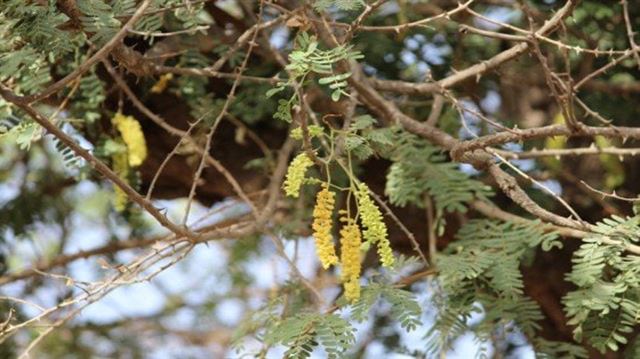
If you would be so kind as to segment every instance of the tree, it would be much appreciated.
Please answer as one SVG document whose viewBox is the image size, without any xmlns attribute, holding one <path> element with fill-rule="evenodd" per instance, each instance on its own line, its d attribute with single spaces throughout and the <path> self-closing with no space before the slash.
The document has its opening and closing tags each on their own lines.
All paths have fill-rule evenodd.
<svg viewBox="0 0 640 359">
<path fill-rule="evenodd" d="M 640 210 L 637 194 L 640 129 L 633 125 L 640 112 L 640 48 L 635 31 L 640 28 L 640 7 L 634 1 L 382 0 L 253 1 L 179 0 L 0 0 L 0 172 L 4 181 L 0 188 L 0 293 L 1 357 L 149 357 L 163 351 L 171 357 L 309 357 L 373 356 L 374 349 L 428 358 L 443 357 L 462 335 L 472 333 L 481 357 L 514 357 L 525 347 L 544 358 L 637 358 L 640 309 Z M 137 305 L 145 310 L 105 319 L 90 310 L 135 287 L 153 288 L 155 294 L 125 301 L 123 310 Z M 180 351 L 171 353 L 165 343 L 181 343 Z"/>
</svg>

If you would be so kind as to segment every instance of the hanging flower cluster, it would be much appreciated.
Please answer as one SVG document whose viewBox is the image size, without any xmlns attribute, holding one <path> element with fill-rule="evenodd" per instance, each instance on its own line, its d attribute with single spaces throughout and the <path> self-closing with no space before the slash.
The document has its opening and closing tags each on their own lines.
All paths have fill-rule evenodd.
<svg viewBox="0 0 640 359">
<path fill-rule="evenodd" d="M 394 263 L 394 259 L 388 238 L 388 232 L 379 208 L 375 204 L 369 194 L 370 190 L 366 184 L 360 182 L 356 195 L 361 217 L 361 221 L 364 228 L 363 236 L 368 242 L 377 244 L 378 254 L 384 267 L 392 267 Z"/>
<path fill-rule="evenodd" d="M 129 174 L 129 170 L 133 167 L 140 166 L 147 157 L 147 148 L 144 134 L 139 122 L 133 116 L 126 116 L 119 112 L 111 119 L 113 124 L 120 134 L 125 147 L 122 151 L 112 154 L 113 171 L 121 178 L 126 181 Z M 115 194 L 114 201 L 114 207 L 116 211 L 121 212 L 126 209 L 128 198 L 125 192 L 116 186 L 114 190 Z"/>
<path fill-rule="evenodd" d="M 170 80 L 174 77 L 172 73 L 166 73 L 168 74 L 163 74 L 159 79 L 152 87 L 149 92 L 157 94 L 164 92 L 164 91 L 168 85 Z"/>
<path fill-rule="evenodd" d="M 322 188 L 318 193 L 316 199 L 316 204 L 313 211 L 313 222 L 312 226 L 316 247 L 318 257 L 324 269 L 328 269 L 329 266 L 337 264 L 338 260 L 335 250 L 331 232 L 332 226 L 332 218 L 335 202 L 335 193 L 329 190 L 327 183 L 323 183 Z"/>
<path fill-rule="evenodd" d="M 119 112 L 115 114 L 112 120 L 113 124 L 117 128 L 121 135 L 123 140 L 127 147 L 129 165 L 133 167 L 140 166 L 147 156 L 147 148 L 145 138 L 139 122 L 133 116 L 125 116 Z"/>
<path fill-rule="evenodd" d="M 299 197 L 300 189 L 304 181 L 305 175 L 309 167 L 311 167 L 313 164 L 312 160 L 305 154 L 307 153 L 302 152 L 294 158 L 288 168 L 285 180 L 283 186 L 286 195 L 295 198 Z"/>
<path fill-rule="evenodd" d="M 343 225 L 340 231 L 340 258 L 338 259 L 332 233 L 333 223 L 333 215 L 335 208 L 335 193 L 329 189 L 330 182 L 323 182 L 316 196 L 316 202 L 313 212 L 312 229 L 316 247 L 316 253 L 323 268 L 327 269 L 340 263 L 341 271 L 341 281 L 344 287 L 344 294 L 347 300 L 353 303 L 360 298 L 361 288 L 360 284 L 362 251 L 362 244 L 363 238 L 370 244 L 375 244 L 383 267 L 393 267 L 394 259 L 388 236 L 388 230 L 379 207 L 374 203 L 367 185 L 363 183 L 357 183 L 355 190 L 348 190 L 355 195 L 359 216 L 351 217 L 347 211 L 340 211 L 340 221 Z M 299 197 L 301 186 L 305 183 L 307 170 L 313 165 L 313 161 L 308 157 L 306 153 L 302 152 L 293 159 L 289 166 L 283 186 L 285 193 L 289 196 L 295 198 Z M 318 180 L 307 180 L 307 182 L 313 182 Z"/>
<path fill-rule="evenodd" d="M 341 278 L 344 286 L 345 296 L 351 303 L 360 298 L 360 283 L 361 261 L 360 255 L 361 239 L 361 234 L 358 226 L 351 218 L 343 218 L 342 221 L 346 223 L 340 231 L 341 241 L 341 259 L 342 271 Z"/>
</svg>

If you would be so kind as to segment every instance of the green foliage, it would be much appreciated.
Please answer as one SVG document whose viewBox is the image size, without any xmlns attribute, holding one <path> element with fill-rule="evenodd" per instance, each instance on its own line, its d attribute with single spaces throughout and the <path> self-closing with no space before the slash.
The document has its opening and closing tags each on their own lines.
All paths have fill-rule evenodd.
<svg viewBox="0 0 640 359">
<path fill-rule="evenodd" d="M 292 122 L 292 117 L 291 113 L 292 107 L 297 99 L 295 95 L 288 100 L 283 99 L 279 99 L 276 111 L 273 116 L 274 119 L 280 120 L 286 122 Z M 266 96 L 269 97 L 269 95 Z"/>
<path fill-rule="evenodd" d="M 279 295 L 275 296 L 261 309 L 248 316 L 237 329 L 233 339 L 238 353 L 244 350 L 241 344 L 244 338 L 253 334 L 269 347 L 280 344 L 287 348 L 285 358 L 308 358 L 314 350 L 322 348 L 329 358 L 344 358 L 345 354 L 355 343 L 355 333 L 350 321 L 361 322 L 368 320 L 370 314 L 374 312 L 375 304 L 381 301 L 389 306 L 384 306 L 386 313 L 393 322 L 399 323 L 402 328 L 408 331 L 416 330 L 421 324 L 422 309 L 410 291 L 406 291 L 386 282 L 392 280 L 384 276 L 378 276 L 379 279 L 385 279 L 385 283 L 375 281 L 362 289 L 361 297 L 354 303 L 350 305 L 350 315 L 346 320 L 334 312 L 326 313 L 310 310 L 298 283 L 290 283 Z M 405 260 L 401 257 L 398 267 L 407 268 L 415 264 L 415 259 Z M 348 304 L 343 297 L 336 302 L 339 306 L 346 308 Z"/>
<path fill-rule="evenodd" d="M 204 3 L 193 3 L 188 6 L 180 6 L 184 4 L 183 0 L 162 0 L 158 2 L 157 8 L 167 8 L 172 7 L 176 9 L 172 12 L 173 18 L 178 22 L 178 26 L 174 25 L 173 22 L 167 24 L 171 30 L 184 29 L 192 29 L 196 27 L 211 22 L 203 9 L 204 7 Z"/>
<path fill-rule="evenodd" d="M 178 78 L 175 93 L 185 100 L 191 110 L 190 115 L 195 119 L 202 120 L 205 125 L 211 125 L 215 120 L 219 114 L 225 100 L 216 97 L 208 88 L 208 79 L 203 77 L 195 76 L 182 76 Z M 203 54 L 196 51 L 188 51 L 182 55 L 179 61 L 179 66 L 199 68 L 204 68 L 211 65 L 212 61 Z"/>
<path fill-rule="evenodd" d="M 6 137 L 11 138 L 14 143 L 22 150 L 28 150 L 33 142 L 38 141 L 42 136 L 42 127 L 33 121 L 29 120 L 21 121 L 16 117 L 12 115 L 0 120 L 0 137 Z"/>
<path fill-rule="evenodd" d="M 42 56 L 30 47 L 26 46 L 16 51 L 10 49 L 0 52 L 0 80 L 6 81 L 11 78 L 16 82 L 16 91 L 25 94 L 30 94 L 35 92 L 51 79 L 48 66 L 44 61 Z"/>
<path fill-rule="evenodd" d="M 536 357 L 542 359 L 574 359 L 583 358 L 585 359 L 589 357 L 588 352 L 584 348 L 579 345 L 567 342 L 549 341 L 538 337 L 533 340 L 534 347 L 536 348 Z"/>
<path fill-rule="evenodd" d="M 308 358 L 314 349 L 318 344 L 314 339 L 315 335 L 314 328 L 315 320 L 320 316 L 314 315 L 302 315 L 296 317 L 290 318 L 281 323 L 265 336 L 265 342 L 272 344 L 282 344 L 288 347 L 284 355 L 285 358 Z"/>
<path fill-rule="evenodd" d="M 489 340 L 494 332 L 500 328 L 507 330 L 515 323 L 518 329 L 531 338 L 539 328 L 537 322 L 543 318 L 536 303 L 525 297 L 523 291 L 524 286 L 519 265 L 529 252 L 539 246 L 546 251 L 556 246 L 560 246 L 555 233 L 545 233 L 537 221 L 521 224 L 488 220 L 471 220 L 460 229 L 457 234 L 458 240 L 443 253 L 436 257 L 436 262 L 439 272 L 438 283 L 441 289 L 440 293 L 435 296 L 434 303 L 439 311 L 437 320 L 427 335 L 429 352 L 438 353 L 446 349 L 454 339 L 468 330 L 473 330 L 480 339 Z M 484 317 L 481 323 L 473 329 L 466 323 L 473 313 L 483 313 Z"/>
<path fill-rule="evenodd" d="M 0 139 L 5 138 L 16 144 L 18 148 L 24 151 L 28 151 L 31 147 L 33 143 L 37 142 L 43 138 L 44 130 L 40 125 L 29 119 L 21 120 L 9 112 L 5 118 L 0 118 Z M 76 153 L 63 143 L 56 137 L 49 135 L 48 137 L 52 142 L 56 151 L 60 155 L 63 165 L 68 169 L 78 169 L 83 164 L 83 160 L 75 154 Z M 75 135 L 70 136 L 75 138 Z"/>
<path fill-rule="evenodd" d="M 271 344 L 282 344 L 288 347 L 284 357 L 289 358 L 306 358 L 310 356 L 314 348 L 320 344 L 323 347 L 329 358 L 339 358 L 352 346 L 355 341 L 354 330 L 348 322 L 335 314 L 330 314 L 324 315 L 316 313 L 303 313 L 286 319 L 269 329 L 265 336 L 265 342 Z"/>
<path fill-rule="evenodd" d="M 363 58 L 359 52 L 352 50 L 352 46 L 348 45 L 341 45 L 328 50 L 322 50 L 316 38 L 305 33 L 301 33 L 297 40 L 298 49 L 292 51 L 289 55 L 289 63 L 286 68 L 292 75 L 295 80 L 304 83 L 305 79 L 309 74 L 313 73 L 321 76 L 318 82 L 322 85 L 328 85 L 332 92 L 331 96 L 334 101 L 337 101 L 341 95 L 349 95 L 343 90 L 347 87 L 346 79 L 352 74 L 348 73 L 335 73 L 334 67 L 339 61 L 350 60 L 357 60 Z"/>
<path fill-rule="evenodd" d="M 422 324 L 421 319 L 422 311 L 420 306 L 416 301 L 412 293 L 389 285 L 378 283 L 373 283 L 363 288 L 360 299 L 352 305 L 351 317 L 358 322 L 362 322 L 366 320 L 371 309 L 380 297 L 391 305 L 391 314 L 394 319 L 398 321 L 402 328 L 408 331 L 414 330 Z"/>
<path fill-rule="evenodd" d="M 283 303 L 283 297 L 276 297 L 266 303 L 263 307 L 256 311 L 249 314 L 236 329 L 233 334 L 231 339 L 232 347 L 238 352 L 244 351 L 243 342 L 244 338 L 256 332 L 260 329 L 268 326 L 279 321 L 279 313 L 281 310 Z"/>
<path fill-rule="evenodd" d="M 434 199 L 438 213 L 455 211 L 466 212 L 466 203 L 476 199 L 485 199 L 492 194 L 491 188 L 485 185 L 459 170 L 457 164 L 445 161 L 445 157 L 440 150 L 414 135 L 403 132 L 398 132 L 392 141 L 394 145 L 388 156 L 393 162 L 388 172 L 385 192 L 389 197 L 391 203 L 400 206 L 411 204 L 421 207 L 425 204 L 423 194 L 427 193 Z"/>
<path fill-rule="evenodd" d="M 347 84 L 352 75 L 339 65 L 368 56 L 361 69 L 370 77 L 427 83 L 490 58 L 507 46 L 505 39 L 488 39 L 478 34 L 458 34 L 459 20 L 472 21 L 468 15 L 436 20 L 425 26 L 400 26 L 401 31 L 359 31 L 345 44 L 329 49 L 308 32 L 322 23 L 295 25 L 288 20 L 306 21 L 321 13 L 333 27 L 340 42 L 346 28 L 371 0 L 316 0 L 309 3 L 318 13 L 313 14 L 307 5 L 290 13 L 285 25 L 261 29 L 259 42 L 275 28 L 301 34 L 285 38 L 284 49 L 290 49 L 287 79 L 274 86 L 242 80 L 228 110 L 264 140 L 269 152 L 281 144 L 284 133 L 261 132 L 266 128 L 285 128 L 288 123 L 268 122 L 271 117 L 291 123 L 293 111 L 303 110 L 300 96 L 307 95 L 320 123 L 308 125 L 312 149 L 321 161 L 331 162 L 326 169 L 343 204 L 349 207 L 348 182 L 356 179 L 364 161 L 376 156 L 391 160 L 385 191 L 393 205 L 424 207 L 426 197 L 432 198 L 440 230 L 444 212 L 466 212 L 469 202 L 493 195 L 484 183 L 461 170 L 438 147 L 363 113 L 369 103 L 356 102 L 353 117 L 321 111 L 314 96 L 324 93 L 335 102 L 351 95 Z M 436 260 L 438 294 L 433 299 L 439 312 L 435 326 L 428 333 L 429 358 L 441 353 L 460 335 L 470 330 L 484 344 L 505 333 L 521 331 L 542 358 L 587 358 L 586 350 L 574 343 L 546 341 L 536 336 L 542 316 L 537 304 L 525 296 L 521 267 L 540 246 L 544 251 L 560 245 L 555 234 L 545 232 L 542 222 L 521 224 L 484 220 L 467 220 L 454 241 Z M 34 94 L 77 68 L 116 34 L 141 2 L 136 0 L 73 0 L 82 14 L 79 29 L 60 11 L 59 1 L 0 0 L 0 81 L 20 95 Z M 566 277 L 576 288 L 563 299 L 576 339 L 603 351 L 627 347 L 626 356 L 639 357 L 640 339 L 632 337 L 640 321 L 639 261 L 637 254 L 624 249 L 638 243 L 640 201 L 631 218 L 612 217 L 599 224 L 574 254 L 572 272 Z M 287 283 L 283 291 L 269 292 L 267 305 L 243 319 L 234 339 L 253 337 L 266 346 L 287 345 L 287 357 L 307 357 L 317 348 L 333 358 L 344 357 L 356 340 L 349 320 L 360 322 L 373 319 L 373 331 L 397 324 L 406 331 L 420 330 L 422 309 L 410 291 L 393 284 L 406 274 L 383 271 L 384 283 L 377 282 L 375 273 L 346 318 L 315 308 L 300 283 Z M 230 2 L 154 0 L 127 36 L 125 43 L 148 59 L 177 68 L 207 69 L 218 57 L 230 55 L 221 71 L 231 75 L 245 56 L 242 49 L 229 54 L 233 41 L 251 25 L 250 11 L 260 8 L 259 2 L 242 2 L 245 17 L 218 28 Z M 45 134 L 40 126 L 0 99 L 0 138 L 22 150 L 0 156 L 0 163 L 28 169 L 18 195 L 1 203 L 0 230 L 26 239 L 38 223 L 66 226 L 72 209 L 60 198 L 74 181 L 59 169 L 59 156 L 67 169 L 78 169 L 83 163 L 65 144 Z M 63 89 L 33 106 L 47 115 L 64 102 L 55 121 L 68 135 L 82 134 L 93 143 L 95 156 L 108 163 L 113 154 L 124 152 L 125 146 L 105 133 L 107 118 L 117 107 L 131 108 L 131 104 L 110 79 L 99 63 Z M 135 93 L 153 111 L 164 111 L 157 101 L 174 100 L 192 118 L 170 117 L 174 112 L 158 113 L 183 130 L 191 119 L 204 120 L 192 133 L 197 140 L 220 114 L 230 82 L 217 77 L 174 75 L 169 88 L 159 96 L 148 89 L 155 76 L 136 80 L 117 59 L 105 57 L 119 68 Z M 491 115 L 508 127 L 524 124 L 505 118 L 533 103 L 529 114 L 549 115 L 548 102 L 509 97 L 509 91 L 520 78 L 512 75 L 531 63 L 532 58 L 500 64 L 499 72 L 489 71 L 447 89 L 444 109 L 436 127 L 457 137 L 461 118 L 450 100 L 455 96 L 482 104 L 488 90 L 498 92 L 503 106 Z M 587 0 L 578 5 L 557 34 L 548 34 L 555 41 L 590 48 L 625 50 L 629 45 L 620 5 Z M 580 98 L 595 112 L 616 119 L 615 125 L 631 125 L 637 110 L 627 102 L 636 99 L 637 65 L 631 55 L 599 76 L 580 90 Z M 246 293 L 252 279 L 244 265 L 262 252 L 260 235 L 231 244 L 226 270 L 235 293 L 243 300 L 256 299 Z M 366 25 L 391 26 L 421 19 L 428 9 L 423 1 L 386 3 L 365 18 Z M 272 228 L 296 239 L 307 227 L 308 198 L 301 198 L 293 211 L 278 202 L 277 227 Z M 582 79 L 590 68 L 604 68 L 615 56 L 587 56 L 579 51 L 566 50 L 566 64 L 548 62 L 555 74 L 561 64 L 567 80 L 578 66 Z M 380 90 L 405 113 L 420 119 L 432 104 L 431 98 Z M 270 78 L 276 70 L 269 51 L 260 43 L 260 51 L 253 52 L 246 75 Z M 617 166 L 615 186 L 629 192 L 633 173 Z M 560 7 L 561 1 L 531 1 L 537 17 Z M 247 164 L 264 170 L 259 175 L 271 176 L 275 161 L 267 155 Z M 206 24 L 213 25 L 208 35 L 191 39 L 184 31 Z M 65 355 L 64 337 L 56 332 L 47 340 L 58 347 L 51 355 Z M 469 6 L 482 14 L 506 7 L 475 2 Z M 541 42 L 542 52 L 554 56 L 565 50 L 546 40 Z M 31 166 L 44 156 L 54 164 L 55 174 Z M 250 172 L 239 175 L 240 186 L 257 195 L 257 181 L 244 182 Z M 141 188 L 139 173 L 132 170 L 122 176 L 135 188 Z M 339 173 L 334 157 L 349 155 L 349 169 Z M 266 5 L 263 20 L 272 20 L 281 8 Z M 174 186 L 167 195 L 179 194 L 187 184 L 169 179 Z M 639 28 L 637 9 L 630 2 L 632 29 Z M 156 53 L 153 42 L 162 39 L 171 51 Z M 35 292 L 40 284 L 53 280 L 43 275 L 27 287 Z M 134 238 L 142 226 L 127 217 Z M 291 138 L 302 140 L 301 128 L 291 130 Z M 398 338 L 384 343 L 388 349 L 400 346 Z M 158 132 L 152 131 L 154 143 L 166 143 Z M 217 200 L 217 194 L 206 189 L 206 200 Z M 74 340 L 86 331 L 70 329 Z M 482 315 L 478 323 L 468 323 L 473 314 Z M 526 17 L 521 15 L 513 24 L 522 27 Z M 3 167 L 0 172 L 4 182 L 11 174 Z M 95 217 L 106 217 L 106 212 L 92 210 Z M 176 32 L 170 36 L 158 36 L 158 32 Z M 226 138 L 216 138 L 223 149 Z M 350 126 L 339 127 L 347 117 Z M 307 182 L 318 184 L 318 175 Z M 210 5 L 219 12 L 204 11 Z M 527 80 L 524 85 L 540 90 Z M 90 181 L 105 181 L 96 175 Z M 412 5 L 423 7 L 412 13 Z M 499 198 L 500 206 L 510 206 Z M 491 128 L 485 122 L 481 131 Z M 613 142 L 601 147 L 619 146 Z M 330 148 L 320 147 L 330 141 Z"/>
<path fill-rule="evenodd" d="M 244 86 L 239 89 L 238 94 L 234 99 L 230 107 L 229 112 L 243 121 L 248 124 L 254 124 L 262 120 L 270 118 L 270 115 L 276 112 L 277 102 L 272 98 L 265 98 L 264 93 L 269 87 L 265 85 L 253 85 L 249 86 Z"/>
<path fill-rule="evenodd" d="M 133 14 L 136 8 L 136 1 L 132 0 L 118 0 L 107 2 L 100 0 L 78 0 L 77 5 L 83 15 L 80 19 L 82 23 L 83 30 L 90 34 L 90 41 L 96 45 L 101 45 L 110 40 L 123 25 L 122 19 Z M 157 10 L 176 5 L 178 1 L 170 0 L 156 0 L 151 3 L 147 10 L 151 15 L 142 17 L 135 25 L 135 30 L 146 33 L 145 37 L 151 37 L 149 34 L 160 29 L 164 24 L 163 12 Z M 201 3 L 186 13 L 175 11 L 176 18 L 180 19 L 179 15 L 182 15 L 186 24 L 187 18 L 192 18 L 196 9 L 201 9 Z M 191 23 L 184 27 L 188 28 L 200 23 Z"/>
<path fill-rule="evenodd" d="M 444 291 L 454 291 L 459 284 L 468 281 L 480 280 L 501 296 L 514 298 L 522 295 L 523 284 L 519 270 L 519 265 L 528 250 L 540 246 L 545 250 L 549 250 L 560 244 L 555 233 L 544 233 L 537 222 L 521 224 L 488 220 L 471 220 L 460 229 L 457 234 L 458 240 L 441 255 L 437 256 L 437 263 L 441 273 L 440 277 Z"/>
<path fill-rule="evenodd" d="M 602 352 L 608 350 L 617 351 L 620 345 L 627 344 L 629 335 L 640 321 L 640 257 L 635 254 L 625 254 L 623 245 L 637 242 L 640 228 L 640 216 L 625 218 L 614 216 L 598 224 L 591 235 L 584 239 L 582 246 L 574 253 L 572 271 L 566 278 L 579 288 L 565 295 L 564 302 L 570 325 L 575 325 L 574 333 L 575 339 L 579 341 L 586 339 L 594 347 Z"/>
<path fill-rule="evenodd" d="M 128 9 L 129 1 L 116 1 L 113 7 L 101 0 L 79 0 L 77 3 L 78 9 L 84 14 L 80 18 L 82 24 L 83 30 L 92 34 L 89 39 L 93 43 L 97 46 L 103 45 L 112 38 L 122 25 L 117 16 L 121 14 L 115 12 L 115 10 L 124 10 Z"/>
<path fill-rule="evenodd" d="M 93 71 L 91 71 L 80 78 L 78 87 L 74 94 L 70 103 L 70 112 L 73 117 L 81 119 L 83 123 L 93 123 L 101 117 L 101 107 L 106 97 L 105 88 L 104 84 Z"/>
<path fill-rule="evenodd" d="M 338 101 L 342 95 L 349 96 L 345 91 L 347 85 L 346 81 L 352 73 L 337 73 L 334 69 L 335 64 L 341 61 L 362 59 L 362 55 L 358 52 L 353 50 L 351 45 L 341 45 L 329 50 L 322 50 L 319 43 L 315 37 L 303 32 L 297 38 L 297 48 L 289 54 L 289 64 L 285 67 L 292 77 L 286 82 L 281 82 L 266 92 L 267 99 L 283 91 L 287 88 L 296 88 L 296 83 L 304 85 L 308 77 L 314 74 L 320 76 L 318 83 L 322 85 L 327 85 L 331 92 L 332 101 Z M 288 100 L 280 99 L 274 118 L 289 122 L 291 121 L 291 109 L 294 105 L 299 104 L 298 93 L 294 93 Z"/>
<path fill-rule="evenodd" d="M 35 2 L 28 2 L 17 0 L 5 0 L 0 2 L 0 32 L 3 42 L 0 46 L 2 52 L 7 51 L 6 55 L 13 57 L 16 62 L 21 58 L 26 61 L 25 53 L 12 55 L 7 50 L 11 48 L 37 52 L 41 54 L 59 56 L 73 51 L 76 44 L 70 40 L 69 34 L 59 28 L 66 22 L 67 17 L 59 12 L 54 3 L 50 1 L 44 6 Z"/>
<path fill-rule="evenodd" d="M 387 152 L 395 146 L 394 142 L 394 137 L 398 129 L 386 128 L 377 128 L 374 126 L 378 121 L 369 115 L 362 115 L 354 118 L 345 139 L 345 149 L 347 150 L 357 158 L 361 160 L 365 160 L 376 154 L 382 154 Z"/>
</svg>

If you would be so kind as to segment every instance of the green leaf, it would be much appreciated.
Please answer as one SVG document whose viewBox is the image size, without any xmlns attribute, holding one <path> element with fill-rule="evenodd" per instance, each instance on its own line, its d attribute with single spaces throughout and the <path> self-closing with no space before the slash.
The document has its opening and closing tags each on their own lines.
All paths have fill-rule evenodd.
<svg viewBox="0 0 640 359">
<path fill-rule="evenodd" d="M 340 97 L 341 96 L 343 92 L 342 91 L 338 89 L 339 90 L 334 90 L 331 95 L 331 97 L 332 101 L 336 102 L 339 101 Z"/>
<path fill-rule="evenodd" d="M 345 139 L 345 149 L 353 154 L 360 159 L 365 159 L 373 155 L 373 151 L 365 139 L 359 136 L 355 135 L 348 135 Z"/>
<path fill-rule="evenodd" d="M 391 152 L 387 155 L 393 162 L 388 172 L 385 192 L 389 197 L 391 203 L 402 207 L 411 204 L 422 208 L 424 204 L 424 194 L 427 193 L 435 200 L 436 210 L 440 213 L 444 211 L 452 212 L 456 211 L 465 212 L 467 203 L 476 199 L 485 199 L 492 194 L 491 188 L 472 178 L 467 174 L 460 171 L 455 163 L 445 162 L 445 158 L 438 149 L 421 139 L 405 132 L 399 132 L 394 139 L 386 138 L 392 145 Z"/>
<path fill-rule="evenodd" d="M 268 90 L 265 95 L 268 98 L 272 97 L 277 94 L 281 92 L 285 89 L 285 86 L 280 86 L 279 84 L 279 86 Z"/>
<path fill-rule="evenodd" d="M 337 83 L 342 82 L 347 79 L 351 76 L 351 72 L 346 72 L 348 73 L 344 73 L 326 77 L 321 78 L 318 80 L 319 84 L 324 85 L 332 83 Z"/>
<path fill-rule="evenodd" d="M 352 123 L 350 127 L 350 130 L 355 131 L 362 130 L 370 127 L 376 124 L 377 120 L 369 115 L 362 115 L 354 118 Z"/>
</svg>

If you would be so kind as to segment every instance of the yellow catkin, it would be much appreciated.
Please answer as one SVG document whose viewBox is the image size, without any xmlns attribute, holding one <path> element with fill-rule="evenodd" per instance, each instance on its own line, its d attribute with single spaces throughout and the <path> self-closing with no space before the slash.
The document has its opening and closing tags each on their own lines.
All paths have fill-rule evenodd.
<svg viewBox="0 0 640 359">
<path fill-rule="evenodd" d="M 127 154 L 125 152 L 114 154 L 112 158 L 114 172 L 121 178 L 126 178 L 128 171 L 129 167 Z M 113 203 L 115 210 L 119 212 L 123 212 L 126 208 L 128 198 L 125 192 L 119 187 L 114 185 L 114 191 L 115 195 L 114 198 Z"/>
<path fill-rule="evenodd" d="M 360 296 L 360 280 L 361 264 L 360 255 L 361 237 L 360 230 L 357 224 L 351 220 L 347 220 L 347 222 L 340 231 L 341 239 L 341 259 L 342 271 L 341 278 L 344 285 L 345 293 L 346 298 L 351 302 L 356 301 Z"/>
<path fill-rule="evenodd" d="M 359 281 L 360 280 L 355 280 L 351 281 L 348 281 L 343 283 L 344 290 L 345 292 L 345 296 L 349 302 L 353 303 L 353 302 L 357 301 L 360 297 L 361 287 Z"/>
<path fill-rule="evenodd" d="M 157 93 L 155 94 L 161 93 L 165 90 L 168 85 L 169 81 L 173 78 L 173 74 L 172 73 L 168 73 L 161 76 L 158 81 L 154 84 L 150 90 L 151 93 Z"/>
<path fill-rule="evenodd" d="M 368 242 L 377 244 L 377 251 L 380 258 L 381 262 L 384 267 L 392 267 L 394 263 L 394 259 L 388 238 L 388 233 L 387 228 L 380 210 L 373 201 L 369 193 L 370 190 L 366 184 L 360 183 L 356 195 L 362 223 L 364 229 L 363 236 Z"/>
<path fill-rule="evenodd" d="M 139 122 L 133 116 L 126 116 L 118 112 L 112 119 L 113 124 L 117 128 L 121 135 L 123 140 L 127 147 L 129 165 L 135 167 L 140 166 L 147 156 L 147 148 L 145 138 Z"/>
<path fill-rule="evenodd" d="M 299 197 L 299 193 L 305 177 L 307 171 L 313 164 L 312 160 L 303 152 L 296 156 L 293 160 L 289 166 L 283 186 L 286 195 L 295 198 Z"/>
<path fill-rule="evenodd" d="M 332 219 L 335 202 L 335 193 L 329 190 L 328 185 L 324 183 L 321 190 L 317 193 L 316 204 L 313 213 L 313 222 L 312 226 L 316 247 L 318 257 L 324 269 L 328 269 L 329 266 L 337 264 L 338 260 L 335 250 L 331 232 L 332 226 Z"/>
</svg>

